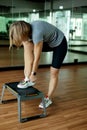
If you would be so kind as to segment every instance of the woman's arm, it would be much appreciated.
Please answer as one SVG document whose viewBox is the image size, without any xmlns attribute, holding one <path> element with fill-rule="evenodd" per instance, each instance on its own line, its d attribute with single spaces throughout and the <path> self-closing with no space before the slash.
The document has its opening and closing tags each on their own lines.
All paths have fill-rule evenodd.
<svg viewBox="0 0 87 130">
<path fill-rule="evenodd" d="M 34 59 L 32 68 L 32 72 L 35 73 L 37 72 L 39 62 L 42 50 L 43 44 L 43 42 L 39 42 L 39 43 L 34 45 Z M 34 81 L 36 78 L 36 76 L 31 73 L 30 78 L 31 81 Z"/>
<path fill-rule="evenodd" d="M 24 73 L 25 77 L 28 77 L 28 79 L 30 75 L 32 70 L 32 67 L 34 59 L 33 50 L 34 48 L 32 43 L 30 42 L 23 42 L 24 50 Z"/>
<path fill-rule="evenodd" d="M 43 42 L 39 42 L 38 44 L 34 45 L 34 59 L 32 71 L 35 72 L 37 72 L 37 70 L 40 58 L 42 50 L 43 44 Z"/>
</svg>

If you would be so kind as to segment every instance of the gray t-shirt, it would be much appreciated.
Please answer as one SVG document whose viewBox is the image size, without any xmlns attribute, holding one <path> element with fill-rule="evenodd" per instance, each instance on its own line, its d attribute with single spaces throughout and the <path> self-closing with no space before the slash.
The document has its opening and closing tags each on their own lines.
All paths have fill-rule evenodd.
<svg viewBox="0 0 87 130">
<path fill-rule="evenodd" d="M 35 21 L 31 23 L 32 29 L 32 39 L 34 44 L 36 44 L 41 41 L 45 42 L 46 44 L 47 42 L 50 47 L 55 47 L 59 45 L 60 45 L 60 44 L 62 41 L 64 37 L 64 36 L 63 32 L 58 29 L 58 28 L 51 24 L 44 21 L 40 21 L 39 20 Z"/>
</svg>

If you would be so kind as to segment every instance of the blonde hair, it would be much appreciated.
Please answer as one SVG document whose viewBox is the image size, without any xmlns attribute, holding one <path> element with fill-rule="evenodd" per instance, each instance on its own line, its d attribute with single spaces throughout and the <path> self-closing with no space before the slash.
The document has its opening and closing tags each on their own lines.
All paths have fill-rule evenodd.
<svg viewBox="0 0 87 130">
<path fill-rule="evenodd" d="M 28 23 L 24 21 L 17 21 L 13 23 L 10 25 L 9 33 L 10 47 L 11 48 L 13 44 L 17 46 L 18 47 L 20 47 L 22 43 L 22 41 L 27 41 L 30 37 L 32 32 L 31 27 L 32 26 Z"/>
</svg>

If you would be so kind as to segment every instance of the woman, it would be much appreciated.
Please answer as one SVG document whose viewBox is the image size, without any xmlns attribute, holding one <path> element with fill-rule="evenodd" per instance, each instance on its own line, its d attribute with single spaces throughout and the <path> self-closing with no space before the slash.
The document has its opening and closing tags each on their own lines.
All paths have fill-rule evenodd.
<svg viewBox="0 0 87 130">
<path fill-rule="evenodd" d="M 11 24 L 9 32 L 10 44 L 10 49 L 14 43 L 17 47 L 20 47 L 22 44 L 24 48 L 24 75 L 25 77 L 23 81 L 19 83 L 17 87 L 22 88 L 26 88 L 35 84 L 37 73 L 40 56 L 42 51 L 53 51 L 52 66 L 51 64 L 50 71 L 50 77 L 48 93 L 44 100 L 45 100 L 45 106 L 47 107 L 51 105 L 52 104 L 52 100 L 51 100 L 54 90 L 55 90 L 58 83 L 58 79 L 59 71 L 66 54 L 67 50 L 67 42 L 65 37 L 62 31 L 61 31 L 53 25 L 44 21 L 40 21 L 38 20 L 31 23 L 28 23 L 24 21 L 18 21 Z M 41 108 L 43 108 L 43 104 L 41 102 L 39 106 Z"/>
</svg>

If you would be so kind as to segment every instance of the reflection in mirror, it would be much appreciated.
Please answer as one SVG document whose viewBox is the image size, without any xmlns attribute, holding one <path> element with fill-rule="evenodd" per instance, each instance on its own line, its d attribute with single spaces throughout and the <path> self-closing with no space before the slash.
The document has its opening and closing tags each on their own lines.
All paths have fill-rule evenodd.
<svg viewBox="0 0 87 130">
<path fill-rule="evenodd" d="M 31 22 L 35 20 L 43 20 L 53 24 L 54 25 L 63 31 L 67 39 L 68 43 L 68 52 L 66 57 L 64 61 L 64 63 L 73 63 L 75 59 L 78 59 L 79 62 L 87 62 L 87 8 L 86 4 L 81 6 L 77 5 L 76 1 L 74 0 L 73 0 L 67 3 L 66 1 L 69 1 L 67 0 L 62 1 L 64 0 L 59 1 L 53 0 L 37 0 L 32 2 L 31 0 L 21 0 L 17 1 L 17 0 L 7 0 L 1 0 L 0 3 L 0 67 L 15 66 L 23 66 L 24 61 L 23 60 L 23 47 L 19 48 L 19 50 L 15 47 L 14 46 L 10 52 L 9 49 L 9 36 L 8 38 L 9 32 L 9 27 L 12 22 L 20 20 L 23 20 L 27 22 Z M 51 63 L 52 52 L 45 52 L 47 53 L 42 53 L 40 63 L 41 65 L 44 64 L 46 65 Z M 71 6 L 72 4 L 72 8 Z M 49 60 L 50 58 L 50 62 Z"/>
<path fill-rule="evenodd" d="M 69 35 L 69 40 L 70 38 L 69 45 L 69 51 L 73 52 L 74 53 L 78 53 L 80 56 L 81 54 L 84 55 L 83 60 L 84 58 L 87 63 L 87 58 L 86 54 L 87 56 L 87 6 L 83 6 L 77 7 L 73 4 L 75 3 L 73 1 L 71 12 L 70 26 Z M 86 58 L 85 57 L 86 55 Z"/>
</svg>

